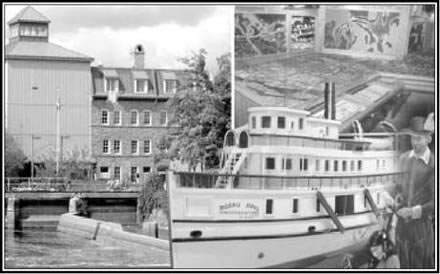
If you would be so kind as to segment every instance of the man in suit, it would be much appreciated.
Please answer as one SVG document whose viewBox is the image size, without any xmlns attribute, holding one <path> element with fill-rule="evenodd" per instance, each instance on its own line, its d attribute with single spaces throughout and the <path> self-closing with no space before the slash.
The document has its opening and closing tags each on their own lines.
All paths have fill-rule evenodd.
<svg viewBox="0 0 440 274">
<path fill-rule="evenodd" d="M 409 128 L 402 130 L 400 134 L 407 134 L 411 136 L 411 141 L 412 149 L 401 156 L 401 166 L 406 175 L 402 183 L 399 196 L 401 197 L 397 213 L 398 217 L 398 221 L 396 227 L 396 246 L 402 268 L 434 268 L 434 235 L 433 224 L 434 210 L 435 188 L 434 171 L 435 165 L 433 152 L 429 149 L 429 145 L 432 140 L 432 135 L 434 127 L 427 126 L 427 120 L 423 117 L 415 117 L 411 119 Z"/>
</svg>

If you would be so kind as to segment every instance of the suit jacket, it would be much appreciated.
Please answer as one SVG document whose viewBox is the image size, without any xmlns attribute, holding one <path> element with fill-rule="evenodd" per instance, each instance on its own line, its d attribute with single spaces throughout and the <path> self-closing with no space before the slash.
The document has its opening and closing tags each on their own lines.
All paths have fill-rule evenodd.
<svg viewBox="0 0 440 274">
<path fill-rule="evenodd" d="M 413 207 L 419 205 L 422 207 L 422 218 L 432 217 L 434 214 L 435 186 L 435 177 L 434 179 L 435 171 L 435 158 L 432 151 L 427 165 L 423 160 L 410 157 L 409 158 L 410 152 L 406 152 L 401 157 L 401 163 L 403 171 L 408 173 L 407 174 L 402 182 L 401 192 L 404 199 L 403 206 Z"/>
</svg>

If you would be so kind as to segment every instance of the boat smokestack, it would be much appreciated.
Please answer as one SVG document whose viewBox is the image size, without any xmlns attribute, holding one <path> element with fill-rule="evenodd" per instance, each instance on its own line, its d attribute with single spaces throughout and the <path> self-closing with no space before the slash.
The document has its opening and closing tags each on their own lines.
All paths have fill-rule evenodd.
<svg viewBox="0 0 440 274">
<path fill-rule="evenodd" d="M 329 118 L 329 97 L 330 93 L 329 84 L 328 82 L 325 82 L 324 95 L 324 118 L 327 119 Z"/>
<path fill-rule="evenodd" d="M 332 82 L 331 85 L 331 118 L 332 120 L 336 120 L 336 97 L 335 82 Z"/>
</svg>

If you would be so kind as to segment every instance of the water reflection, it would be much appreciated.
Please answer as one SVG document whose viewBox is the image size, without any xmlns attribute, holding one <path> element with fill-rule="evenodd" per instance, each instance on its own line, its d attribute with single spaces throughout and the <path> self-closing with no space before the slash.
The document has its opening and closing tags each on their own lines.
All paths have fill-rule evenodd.
<svg viewBox="0 0 440 274">
<path fill-rule="evenodd" d="M 169 267 L 169 253 L 160 249 L 145 247 L 138 247 L 126 248 L 119 246 L 105 245 L 95 241 L 84 239 L 55 231 L 41 230 L 34 230 L 30 231 L 19 232 L 7 231 L 5 237 L 5 268 L 144 268 Z"/>
</svg>

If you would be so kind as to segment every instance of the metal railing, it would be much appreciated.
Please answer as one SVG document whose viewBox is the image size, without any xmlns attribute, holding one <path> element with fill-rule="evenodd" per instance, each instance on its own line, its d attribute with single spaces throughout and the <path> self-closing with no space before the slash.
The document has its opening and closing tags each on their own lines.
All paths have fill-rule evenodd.
<svg viewBox="0 0 440 274">
<path fill-rule="evenodd" d="M 404 173 L 399 172 L 368 175 L 331 176 L 277 176 L 255 175 L 237 175 L 212 173 L 208 174 L 204 173 L 180 172 L 175 173 L 177 179 L 176 184 L 176 188 L 214 188 L 218 177 L 222 177 L 226 179 L 233 178 L 232 183 L 228 188 L 237 189 L 294 189 L 298 188 L 313 189 L 319 189 L 325 187 L 337 187 L 342 188 L 363 187 L 370 186 L 374 184 L 381 184 L 396 183 L 400 182 Z"/>
<path fill-rule="evenodd" d="M 32 178 L 24 177 L 9 177 L 5 179 L 5 192 L 139 192 L 141 189 L 141 185 L 136 183 L 119 183 L 115 184 L 114 181 L 89 181 L 71 180 L 65 177 L 36 177 Z"/>
</svg>

